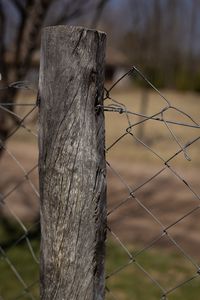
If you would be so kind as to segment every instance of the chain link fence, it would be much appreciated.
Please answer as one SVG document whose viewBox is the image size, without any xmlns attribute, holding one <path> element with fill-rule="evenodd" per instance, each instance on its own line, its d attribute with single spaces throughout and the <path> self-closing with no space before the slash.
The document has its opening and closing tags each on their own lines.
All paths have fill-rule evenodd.
<svg viewBox="0 0 200 300">
<path fill-rule="evenodd" d="M 199 281 L 199 261 L 198 248 L 199 242 L 191 237 L 198 233 L 199 204 L 198 183 L 195 177 L 198 173 L 198 169 L 191 177 L 189 163 L 194 159 L 196 165 L 192 168 L 199 167 L 197 151 L 199 144 L 199 123 L 188 113 L 168 100 L 145 76 L 141 71 L 134 66 L 105 92 L 105 104 L 103 108 L 109 125 L 118 127 L 115 138 L 108 139 L 109 143 L 106 150 L 109 182 L 108 187 L 111 197 L 108 212 L 108 230 L 111 242 L 107 253 L 112 263 L 108 263 L 107 285 L 108 299 L 198 299 Z M 129 75 L 134 80 L 140 79 L 153 95 L 149 104 L 149 114 L 144 115 L 136 111 L 136 98 L 127 99 L 114 89 Z M 141 140 L 137 135 L 139 126 L 144 126 L 146 123 L 146 133 Z M 184 159 L 188 163 L 183 163 Z"/>
<path fill-rule="evenodd" d="M 96 110 L 104 109 L 106 118 L 108 185 L 108 233 L 106 265 L 107 269 L 107 276 L 106 299 L 192 299 L 190 287 L 198 296 L 199 274 L 199 255 L 198 250 L 199 240 L 198 233 L 199 223 L 198 219 L 199 205 L 198 169 L 199 165 L 198 154 L 200 124 L 187 112 L 183 111 L 181 107 L 175 105 L 164 96 L 137 68 L 133 67 L 120 78 L 109 88 L 105 88 L 104 107 L 96 106 Z M 39 200 L 37 170 L 37 109 L 36 92 L 27 82 L 16 82 L 5 87 L 1 85 L 0 92 L 6 89 L 19 89 L 20 93 L 15 103 L 7 100 L 0 105 L 0 113 L 5 116 L 10 128 L 7 137 L 1 139 L 1 190 L 0 209 L 1 217 L 0 266 L 1 272 L 0 299 L 39 299 L 39 267 L 38 263 L 40 231 L 39 224 Z M 149 93 L 154 93 L 148 103 L 148 113 L 143 114 L 136 108 L 139 101 L 134 93 L 122 93 L 119 87 L 123 81 L 129 77 L 132 85 L 138 79 L 145 85 Z M 146 132 L 141 137 L 137 137 L 138 128 L 145 125 Z M 182 289 L 185 294 L 183 298 Z"/>
<path fill-rule="evenodd" d="M 36 92 L 29 83 L 20 81 L 12 83 L 7 86 L 0 85 L 0 93 L 5 94 L 13 89 L 17 89 L 18 95 L 17 100 L 14 102 L 9 99 L 2 99 L 0 107 L 1 125 L 1 155 L 0 165 L 2 174 L 0 183 L 1 189 L 0 209 L 1 219 L 0 264 L 1 273 L 0 294 L 0 299 L 38 299 L 38 266 L 39 260 L 38 256 L 39 250 L 39 237 L 40 233 L 39 226 L 39 200 L 37 166 L 37 133 L 36 129 L 37 107 L 35 100 Z M 7 135 L 2 135 L 6 131 Z"/>
</svg>

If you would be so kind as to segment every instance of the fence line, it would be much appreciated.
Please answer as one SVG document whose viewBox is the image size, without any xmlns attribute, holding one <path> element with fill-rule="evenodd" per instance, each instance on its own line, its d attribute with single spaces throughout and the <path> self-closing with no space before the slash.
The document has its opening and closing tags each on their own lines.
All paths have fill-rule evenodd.
<svg viewBox="0 0 200 300">
<path fill-rule="evenodd" d="M 32 194 L 39 198 L 38 188 L 32 180 L 32 175 L 36 172 L 38 167 L 36 163 L 27 170 L 16 156 L 15 153 L 15 149 L 10 150 L 7 144 L 9 140 L 19 133 L 20 129 L 23 129 L 26 134 L 34 139 L 35 143 L 37 142 L 37 136 L 32 125 L 30 126 L 29 117 L 34 115 L 37 111 L 37 107 L 36 103 L 30 103 L 29 99 L 13 102 L 4 101 L 0 103 L 0 114 L 5 114 L 9 116 L 11 120 L 14 118 L 12 125 L 6 124 L 6 126 L 10 126 L 9 132 L 5 139 L 1 139 L 0 144 L 2 154 L 1 159 L 2 163 L 6 156 L 6 161 L 10 161 L 13 169 L 9 169 L 10 175 L 6 173 L 7 169 L 4 169 L 3 174 L 8 177 L 8 182 L 5 182 L 5 186 L 0 186 L 4 190 L 3 194 L 1 190 L 0 207 L 1 218 L 2 216 L 1 229 L 5 231 L 4 235 L 11 230 L 11 236 L 6 237 L 2 236 L 0 249 L 1 255 L 1 262 L 0 266 L 1 270 L 5 274 L 10 274 L 9 269 L 14 275 L 10 288 L 12 291 L 12 283 L 16 287 L 15 296 L 11 299 L 18 299 L 25 298 L 34 300 L 36 297 L 30 290 L 37 284 L 39 279 L 35 280 L 31 284 L 27 283 L 27 278 L 19 271 L 19 262 L 14 259 L 15 258 L 13 254 L 16 248 L 20 250 L 21 245 L 26 245 L 27 249 L 24 254 L 28 256 L 30 252 L 32 264 L 39 265 L 39 260 L 38 255 L 32 245 L 31 237 L 36 229 L 39 233 L 39 225 L 38 221 L 31 224 L 27 224 L 19 217 L 12 204 L 8 204 L 7 201 L 9 197 L 14 197 L 15 201 L 21 200 L 20 199 L 16 192 L 23 192 L 20 190 L 26 183 L 29 187 L 24 197 L 32 197 Z M 34 94 L 35 91 L 28 82 L 17 82 L 11 83 L 7 86 L 1 86 L 0 91 L 13 88 L 18 89 L 22 92 L 23 90 L 27 90 Z M 2 276 L 0 290 L 0 299 L 5 300 L 4 296 L 1 294 L 5 284 Z M 16 111 L 12 108 L 22 109 L 22 111 Z M 3 264 L 3 260 L 6 263 L 7 267 Z M 17 176 L 17 178 L 12 178 L 13 176 Z"/>
<path fill-rule="evenodd" d="M 135 141 L 139 144 L 160 161 L 162 166 L 147 179 L 134 186 L 130 185 L 121 173 L 113 166 L 112 162 L 107 161 L 107 167 L 110 171 L 121 183 L 126 191 L 126 198 L 122 196 L 122 200 L 110 208 L 107 213 L 108 219 L 122 207 L 131 201 L 136 204 L 158 225 L 159 229 L 157 233 L 139 249 L 135 251 L 130 250 L 128 245 L 126 245 L 112 228 L 112 223 L 108 227 L 108 231 L 116 241 L 118 245 L 126 254 L 128 259 L 125 264 L 119 266 L 107 274 L 107 285 L 106 292 L 114 299 L 120 299 L 113 289 L 109 287 L 109 280 L 130 266 L 134 266 L 140 270 L 152 283 L 159 291 L 161 300 L 167 299 L 178 289 L 199 277 L 200 271 L 199 263 L 196 260 L 176 239 L 169 231 L 193 214 L 198 211 L 200 207 L 199 203 L 200 197 L 198 193 L 179 171 L 172 164 L 175 159 L 181 155 L 189 162 L 192 158 L 187 152 L 192 146 L 196 145 L 200 138 L 198 134 L 183 144 L 179 137 L 170 126 L 174 125 L 178 127 L 189 128 L 196 130 L 200 128 L 199 123 L 191 116 L 187 113 L 176 107 L 142 74 L 142 72 L 135 67 L 133 67 L 108 89 L 105 89 L 104 105 L 97 105 L 95 109 L 104 111 L 106 115 L 116 114 L 123 118 L 125 116 L 127 125 L 122 133 L 105 149 L 107 154 L 110 154 L 112 150 L 118 147 L 121 142 L 128 136 L 134 141 L 133 148 L 135 147 Z M 37 169 L 37 164 L 33 166 L 28 170 L 24 167 L 15 155 L 6 144 L 7 140 L 13 137 L 22 128 L 30 135 L 34 138 L 38 136 L 32 127 L 26 124 L 30 115 L 34 114 L 37 109 L 37 103 L 27 103 L 23 101 L 14 103 L 6 102 L 1 103 L 0 110 L 17 118 L 17 124 L 14 125 L 5 141 L 1 140 L 1 147 L 6 155 L 19 167 L 22 173 L 21 179 L 4 194 L 1 194 L 0 205 L 2 209 L 6 208 L 21 229 L 21 233 L 14 240 L 2 242 L 0 249 L 2 261 L 4 261 L 16 277 L 21 286 L 21 292 L 16 292 L 16 297 L 11 299 L 22 299 L 24 295 L 30 299 L 37 299 L 38 295 L 35 291 L 32 293 L 32 288 L 38 285 L 38 280 L 27 283 L 25 278 L 21 275 L 16 266 L 16 263 L 11 260 L 8 252 L 19 245 L 22 241 L 26 243 L 34 263 L 38 265 L 38 257 L 32 245 L 31 237 L 33 228 L 38 226 L 38 221 L 33 224 L 28 226 L 21 220 L 13 209 L 7 205 L 7 198 L 14 193 L 27 181 L 33 194 L 38 197 L 38 189 L 32 181 L 31 176 Z M 161 176 L 167 169 L 176 179 L 182 183 L 192 196 L 196 203 L 187 211 L 166 225 L 155 212 L 144 203 L 136 193 L 144 189 L 150 183 Z M 167 239 L 189 263 L 192 267 L 193 273 L 189 276 L 169 287 L 163 286 L 158 279 L 147 270 L 139 260 L 140 257 L 163 239 Z M 160 97 L 163 107 L 158 111 L 149 115 L 144 115 L 128 108 L 122 101 L 116 100 L 112 93 L 117 85 L 124 77 L 133 75 L 138 74 Z M 135 129 L 143 123 L 147 124 L 152 121 L 159 124 L 163 124 L 166 131 L 176 144 L 178 148 L 171 155 L 166 158 L 163 156 L 162 151 L 158 151 L 137 136 Z M 179 121 L 166 117 L 167 111 L 175 111 L 181 116 L 188 119 L 186 121 Z M 26 82 L 18 82 L 5 87 L 1 87 L 0 90 L 11 88 L 29 88 Z M 11 105 L 15 107 L 20 107 L 28 109 L 23 116 L 9 109 Z M 139 117 L 141 119 L 132 121 L 131 116 Z M 1 294 L 0 299 L 7 300 Z"/>
<path fill-rule="evenodd" d="M 183 144 L 170 126 L 170 124 L 187 127 L 195 129 L 199 129 L 200 125 L 187 113 L 171 104 L 171 102 L 146 78 L 144 74 L 135 67 L 133 67 L 126 73 L 106 91 L 104 101 L 104 106 L 100 108 L 107 113 L 117 113 L 121 115 L 125 115 L 127 122 L 127 126 L 122 134 L 108 146 L 106 150 L 107 154 L 115 147 L 118 147 L 119 143 L 127 136 L 130 136 L 133 140 L 142 145 L 145 149 L 162 162 L 161 168 L 154 173 L 150 178 L 136 186 L 134 188 L 128 184 L 125 178 L 113 167 L 111 163 L 107 162 L 107 166 L 111 171 L 119 180 L 127 191 L 128 196 L 108 211 L 108 217 L 124 205 L 131 200 L 136 203 L 157 223 L 160 228 L 160 233 L 156 234 L 153 238 L 140 249 L 133 253 L 131 253 L 126 244 L 122 242 L 116 233 L 109 227 L 107 228 L 119 245 L 127 255 L 128 260 L 125 264 L 120 266 L 107 275 L 107 280 L 131 265 L 135 265 L 146 276 L 150 279 L 153 284 L 157 287 L 161 294 L 160 299 L 164 300 L 175 291 L 189 282 L 199 277 L 200 271 L 199 264 L 187 252 L 173 236 L 169 231 L 179 223 L 200 209 L 198 201 L 194 207 L 166 226 L 154 212 L 135 194 L 144 188 L 152 181 L 168 169 L 175 177 L 183 183 L 192 194 L 195 199 L 199 201 L 200 197 L 198 193 L 193 188 L 189 182 L 170 164 L 178 155 L 183 154 L 186 160 L 191 161 L 191 158 L 187 152 L 188 148 L 195 144 L 200 139 L 199 135 Z M 163 238 L 167 238 L 194 268 L 193 275 L 189 277 L 169 288 L 167 288 L 160 284 L 159 280 L 150 274 L 138 261 L 138 259 L 143 253 L 151 248 Z M 151 115 L 145 115 L 131 111 L 120 101 L 112 97 L 111 93 L 120 81 L 134 73 L 138 74 L 160 97 L 160 99 L 163 103 L 163 107 L 157 112 Z M 137 136 L 134 130 L 136 126 L 146 123 L 151 120 L 158 121 L 163 124 L 178 147 L 178 150 L 166 159 L 163 155 L 147 144 Z M 169 110 L 174 110 L 183 116 L 187 118 L 189 122 L 181 122 L 174 120 L 169 120 L 165 118 L 165 113 Z M 139 116 L 141 120 L 133 122 L 130 121 L 130 115 Z M 112 295 L 113 300 L 118 298 Z M 136 147 L 134 143 L 132 147 Z"/>
</svg>

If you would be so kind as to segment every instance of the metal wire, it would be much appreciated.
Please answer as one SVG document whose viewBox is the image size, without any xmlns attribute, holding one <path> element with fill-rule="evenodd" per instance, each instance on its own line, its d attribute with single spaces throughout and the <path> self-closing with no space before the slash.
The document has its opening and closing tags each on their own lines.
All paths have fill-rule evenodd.
<svg viewBox="0 0 200 300">
<path fill-rule="evenodd" d="M 122 185 L 127 192 L 127 196 L 123 196 L 121 201 L 114 205 L 108 212 L 108 221 L 116 212 L 119 219 L 120 217 L 120 209 L 132 200 L 134 205 L 138 204 L 148 217 L 158 224 L 159 229 L 158 233 L 147 242 L 138 250 L 133 253 L 129 249 L 129 244 L 121 241 L 117 233 L 112 227 L 112 218 L 108 229 L 118 246 L 128 257 L 128 261 L 122 265 L 118 266 L 107 275 L 107 279 L 114 277 L 131 265 L 135 268 L 138 267 L 145 277 L 149 278 L 152 283 L 160 293 L 160 299 L 166 299 L 187 283 L 199 277 L 199 264 L 176 239 L 170 232 L 174 228 L 184 220 L 199 210 L 199 204 L 194 206 L 179 217 L 177 212 L 177 219 L 166 226 L 161 219 L 158 212 L 157 215 L 141 198 L 141 193 L 146 187 L 150 183 L 154 180 L 159 178 L 162 174 L 168 170 L 174 178 L 183 184 L 191 194 L 194 200 L 200 201 L 198 193 L 179 171 L 172 164 L 175 158 L 183 154 L 185 159 L 189 161 L 192 159 L 187 151 L 190 147 L 195 145 L 200 139 L 197 130 L 200 129 L 200 125 L 191 115 L 176 107 L 154 86 L 138 68 L 132 67 L 113 84 L 109 89 L 105 89 L 104 105 L 98 107 L 108 114 L 119 114 L 119 116 L 125 116 L 127 120 L 127 126 L 124 130 L 111 144 L 107 146 L 106 151 L 107 155 L 112 158 L 111 149 L 117 151 L 119 145 L 127 136 L 134 140 L 133 147 L 136 147 L 135 141 L 139 144 L 150 154 L 161 162 L 161 167 L 148 179 L 132 188 L 121 174 L 113 165 L 110 161 L 107 162 L 110 172 Z M 143 265 L 140 258 L 144 252 L 148 252 L 152 247 L 156 247 L 158 243 L 163 239 L 167 239 L 172 244 L 179 254 L 186 260 L 193 270 L 193 276 L 189 276 L 182 281 L 174 283 L 174 286 L 170 287 L 163 286 L 157 278 L 148 270 Z M 131 110 L 120 100 L 116 100 L 112 94 L 117 85 L 127 77 L 135 73 L 149 86 L 149 88 L 160 96 L 161 109 L 154 114 L 148 115 Z M 138 125 L 149 123 L 148 128 L 151 128 L 150 120 L 161 123 L 169 137 L 169 144 L 172 140 L 177 145 L 176 150 L 166 159 L 161 151 L 156 150 L 144 140 L 137 136 L 137 132 L 135 129 Z M 180 139 L 170 125 L 174 125 L 178 127 L 185 127 L 194 129 L 196 136 L 183 144 Z M 170 110 L 176 111 L 180 115 L 188 119 L 188 122 L 179 121 L 176 119 L 167 119 L 165 113 Z M 107 282 L 107 293 L 114 292 Z M 134 123 L 130 118 L 131 116 L 140 117 L 139 121 L 134 119 Z M 144 299 L 148 298 L 148 291 L 144 291 Z M 121 299 L 116 294 L 113 299 Z M 168 185 L 166 189 L 171 188 Z M 125 295 L 126 291 L 122 291 Z M 120 158 L 123 162 L 123 157 Z M 165 274 L 166 278 L 169 275 Z M 134 278 L 129 279 L 134 281 Z M 134 289 L 132 294 L 134 295 Z"/>
<path fill-rule="evenodd" d="M 105 89 L 104 106 L 96 106 L 107 114 L 105 115 L 116 114 L 123 118 L 123 124 L 125 116 L 126 124 L 122 133 L 105 148 L 107 156 L 112 157 L 112 149 L 118 149 L 119 145 L 126 138 L 131 138 L 133 148 L 138 144 L 161 163 L 161 167 L 157 170 L 152 172 L 151 176 L 134 185 L 130 184 L 117 168 L 116 169 L 111 161 L 107 160 L 107 167 L 109 171 L 121 184 L 126 195 L 123 194 L 122 199 L 110 207 L 107 214 L 109 220 L 115 213 L 120 219 L 120 209 L 129 203 L 140 208 L 158 227 L 158 232 L 147 241 L 142 244 L 139 249 L 129 249 L 129 244 L 123 241 L 115 230 L 114 226 L 111 221 L 108 227 L 108 231 L 115 241 L 117 245 L 123 252 L 127 259 L 123 264 L 117 266 L 106 276 L 107 282 L 106 291 L 112 299 L 120 300 L 117 294 L 112 287 L 109 287 L 109 280 L 130 267 L 139 270 L 144 277 L 148 278 L 160 293 L 160 299 L 167 299 L 180 288 L 192 281 L 199 278 L 200 270 L 199 264 L 195 259 L 174 236 L 171 230 L 198 211 L 200 207 L 199 202 L 200 198 L 199 194 L 174 165 L 175 159 L 183 154 L 183 158 L 189 161 L 192 160 L 192 156 L 188 154 L 187 150 L 197 144 L 200 139 L 198 132 L 200 125 L 191 115 L 181 109 L 174 106 L 172 101 L 168 100 L 145 76 L 138 68 L 133 67 L 111 85 L 109 89 Z M 22 130 L 37 143 L 37 133 L 29 121 L 29 117 L 37 112 L 37 104 L 28 101 L 22 100 L 19 102 L 8 102 L 4 101 L 0 103 L 0 113 L 9 114 L 14 120 L 13 124 L 6 136 L 0 140 L 1 148 L 1 156 L 5 155 L 21 173 L 21 177 L 10 183 L 8 188 L 3 192 L 1 192 L 0 203 L 0 207 L 3 212 L 5 208 L 20 229 L 20 234 L 10 242 L 8 237 L 7 246 L 4 241 L 0 246 L 0 252 L 1 258 L 14 275 L 21 286 L 21 290 L 14 299 L 19 299 L 25 297 L 29 299 L 38 299 L 32 292 L 32 287 L 38 286 L 38 278 L 34 278 L 32 283 L 27 283 L 26 280 L 18 269 L 17 264 L 9 256 L 9 251 L 18 247 L 22 242 L 26 245 L 34 264 L 38 265 L 38 258 L 31 239 L 32 231 L 35 226 L 38 228 L 38 219 L 31 226 L 23 221 L 12 206 L 8 204 L 9 197 L 14 196 L 17 191 L 26 183 L 29 187 L 33 197 L 39 198 L 38 187 L 32 178 L 33 173 L 37 171 L 37 164 L 32 165 L 28 170 L 20 161 L 13 150 L 9 149 L 9 143 L 10 139 L 15 138 L 15 134 Z M 169 172 L 173 178 L 182 184 L 185 189 L 191 194 L 194 203 L 192 207 L 186 211 L 168 224 L 165 224 L 158 212 L 156 213 L 142 198 L 141 192 L 145 190 L 148 185 L 162 176 L 164 172 Z M 160 242 L 167 240 L 186 261 L 193 271 L 193 275 L 176 282 L 172 287 L 165 286 L 156 278 L 152 272 L 143 265 L 142 255 L 148 252 Z M 113 94 L 119 83 L 128 76 L 132 76 L 132 74 L 137 74 L 160 98 L 160 102 L 161 106 L 160 110 L 149 115 L 130 110 L 122 101 L 117 100 Z M 150 129 L 152 122 L 163 126 L 170 143 L 175 143 L 176 149 L 166 158 L 161 148 L 158 150 L 153 145 L 148 143 L 145 139 L 138 136 L 136 128 L 143 124 L 147 124 Z M 188 128 L 195 131 L 195 136 L 186 142 L 184 144 L 171 125 L 177 128 Z M 26 89 L 31 89 L 30 85 L 26 82 L 20 82 L 11 83 L 7 86 L 0 87 L 0 92 L 9 88 Z M 175 111 L 181 117 L 187 118 L 187 121 L 180 120 L 165 117 L 168 111 Z M 18 110 L 21 108 L 25 109 L 23 116 Z M 0 295 L 0 299 L 6 299 L 4 295 Z M 110 187 L 114 190 L 114 185 Z M 171 275 L 165 274 L 166 277 Z"/>
<path fill-rule="evenodd" d="M 30 119 L 37 111 L 37 106 L 26 97 L 26 102 L 24 99 L 21 103 L 14 101 L 0 101 L 0 115 L 3 122 L 0 128 L 0 132 L 6 129 L 6 135 L 2 135 L 0 141 L 0 163 L 8 162 L 13 168 L 8 167 L 2 170 L 2 174 L 6 174 L 7 181 L 1 186 L 0 203 L 0 212 L 5 220 L 7 219 L 6 223 L 2 221 L 1 225 L 1 229 L 4 234 L 4 238 L 0 242 L 0 263 L 4 263 L 4 268 L 0 272 L 11 272 L 16 276 L 12 280 L 11 291 L 13 286 L 19 286 L 14 299 L 18 299 L 23 298 L 37 300 L 36 294 L 32 292 L 32 287 L 36 285 L 38 291 L 38 278 L 34 278 L 32 283 L 26 278 L 25 274 L 22 270 L 23 264 L 23 256 L 21 265 L 19 268 L 19 260 L 13 254 L 20 252 L 22 248 L 26 251 L 25 256 L 29 255 L 32 260 L 31 264 L 37 269 L 39 264 L 38 253 L 33 245 L 32 237 L 35 230 L 38 231 L 38 221 L 36 220 L 30 224 L 21 217 L 15 209 L 16 205 L 9 204 L 9 199 L 12 197 L 17 204 L 23 208 L 23 201 L 25 206 L 29 205 L 29 199 L 39 199 L 39 195 L 37 182 L 32 179 L 33 174 L 37 173 L 37 163 L 32 159 L 32 165 L 28 162 L 28 168 L 24 166 L 24 162 L 20 160 L 15 152 L 15 144 L 20 146 L 20 135 L 24 138 L 27 136 L 29 141 L 31 139 L 33 145 L 37 145 L 37 134 L 35 131 L 35 124 L 31 124 Z M 7 86 L 0 87 L 0 98 L 2 90 L 6 96 L 5 91 L 11 89 L 26 90 L 30 90 L 32 94 L 36 94 L 35 90 L 31 87 L 30 83 L 21 81 L 12 83 Z M 6 291 L 1 291 L 3 287 L 3 279 L 4 275 L 2 275 L 2 279 L 0 283 L 0 299 L 9 299 Z M 7 236 L 9 227 L 12 226 L 15 233 Z M 21 147 L 21 151 L 25 156 L 27 150 L 23 148 L 24 143 Z M 13 142 L 12 148 L 8 142 Z M 18 138 L 14 137 L 18 132 Z M 35 202 L 34 206 L 39 204 Z"/>
</svg>

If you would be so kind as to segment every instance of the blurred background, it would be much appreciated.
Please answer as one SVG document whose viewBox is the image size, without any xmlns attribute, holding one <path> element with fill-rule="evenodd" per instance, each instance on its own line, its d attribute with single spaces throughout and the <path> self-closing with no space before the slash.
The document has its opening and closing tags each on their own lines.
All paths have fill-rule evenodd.
<svg viewBox="0 0 200 300">
<path fill-rule="evenodd" d="M 170 125 L 182 145 L 198 136 L 200 112 L 200 0 L 194 0 L 24 0 L 0 0 L 0 138 L 1 142 L 0 155 L 0 255 L 0 299 L 39 299 L 38 269 L 39 241 L 40 237 L 37 162 L 38 157 L 37 136 L 37 111 L 36 104 L 40 57 L 40 45 L 41 31 L 44 26 L 57 25 L 75 25 L 100 30 L 107 33 L 107 42 L 105 76 L 105 86 L 107 90 L 133 66 L 137 67 L 156 88 L 170 100 L 171 105 L 185 111 L 192 119 L 173 109 L 166 113 L 166 119 L 182 123 L 197 125 L 193 127 Z M 108 171 L 108 211 L 113 211 L 108 218 L 108 224 L 114 234 L 108 234 L 107 255 L 106 267 L 108 275 L 127 264 L 127 256 L 120 242 L 132 253 L 146 246 L 160 230 L 148 213 L 130 201 L 124 201 L 128 195 L 124 182 L 131 186 L 140 186 L 162 168 L 163 162 L 150 152 L 148 147 L 152 149 L 166 160 L 178 151 L 179 147 L 166 126 L 151 120 L 140 123 L 143 115 L 147 116 L 155 114 L 163 107 L 162 99 L 155 89 L 139 74 L 132 72 L 120 80 L 116 86 L 110 90 L 110 97 L 121 107 L 138 114 L 129 116 L 128 121 L 124 114 L 105 112 L 106 134 L 107 159 L 112 166 Z M 189 149 L 190 163 L 182 153 L 173 160 L 172 166 L 182 174 L 181 178 L 191 185 L 194 193 L 177 177 L 168 170 L 136 192 L 143 204 L 156 214 L 165 226 L 171 224 L 198 204 L 200 159 L 199 152 L 199 140 Z M 189 278 L 193 273 L 192 266 L 168 240 L 161 240 L 140 257 L 140 263 L 167 289 Z M 122 271 L 108 278 L 108 288 L 112 293 L 107 292 L 106 299 L 160 299 L 162 293 L 145 275 L 132 265 L 121 269 Z M 199 217 L 198 212 L 174 226 L 171 233 L 189 255 L 199 264 Z M 199 299 L 199 281 L 197 280 L 170 295 L 168 299 Z M 116 147 L 110 147 L 126 130 L 129 125 L 138 123 L 134 131 L 139 140 L 145 143 L 145 147 L 128 136 L 120 140 Z M 111 105 L 111 99 L 106 99 L 105 105 Z"/>
</svg>

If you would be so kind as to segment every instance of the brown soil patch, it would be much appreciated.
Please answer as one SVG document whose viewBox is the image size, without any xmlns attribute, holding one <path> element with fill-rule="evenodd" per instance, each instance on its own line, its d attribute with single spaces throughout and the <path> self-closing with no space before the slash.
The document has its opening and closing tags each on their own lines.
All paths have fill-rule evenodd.
<svg viewBox="0 0 200 300">
<path fill-rule="evenodd" d="M 120 239 L 124 243 L 139 244 L 144 246 L 162 233 L 163 229 L 169 226 L 168 233 L 185 249 L 188 254 L 196 256 L 200 259 L 199 254 L 200 239 L 199 236 L 200 225 L 199 218 L 200 210 L 198 209 L 199 205 L 199 201 L 196 196 L 192 193 L 188 186 L 167 169 L 154 179 L 139 189 L 134 194 L 137 198 L 129 197 L 130 193 L 128 189 L 113 171 L 108 170 L 108 210 L 113 211 L 108 218 L 108 223 L 112 230 Z M 124 180 L 133 189 L 149 179 L 160 169 L 151 165 L 133 164 L 135 165 L 114 163 L 113 166 Z M 193 190 L 199 193 L 200 189 L 199 182 L 199 169 L 183 170 L 177 170 L 191 186 Z M 169 247 L 170 244 L 166 236 L 154 245 L 165 246 Z M 193 209 L 197 209 L 194 212 L 181 220 L 179 220 Z M 171 242 L 171 249 L 175 247 Z"/>
<path fill-rule="evenodd" d="M 184 183 L 167 170 L 135 192 L 137 200 L 131 197 L 126 201 L 124 200 L 129 197 L 130 193 L 127 187 L 118 176 L 108 169 L 108 211 L 115 209 L 108 217 L 108 223 L 114 233 L 120 238 L 123 243 L 127 243 L 145 245 L 161 233 L 164 227 L 169 226 L 174 223 L 168 231 L 173 238 L 191 255 L 198 257 L 198 251 L 200 244 L 199 234 L 200 230 L 199 213 L 198 209 L 192 214 L 177 223 L 179 219 L 193 209 L 198 207 L 199 201 Z M 27 173 L 37 162 L 37 146 L 32 144 L 11 142 L 6 145 L 9 150 L 15 157 L 19 163 L 18 163 L 7 153 L 1 158 L 0 163 L 1 176 L 0 179 L 0 188 L 1 196 L 7 195 L 1 207 L 1 213 L 7 216 L 11 216 L 11 210 L 23 221 L 33 221 L 37 219 L 39 215 L 39 202 L 33 186 L 38 187 L 38 180 L 37 169 L 25 178 L 21 165 Z M 146 181 L 158 171 L 158 166 L 154 166 L 150 164 L 145 165 L 133 163 L 133 165 L 125 163 L 114 162 L 113 166 L 131 188 L 136 187 Z M 199 182 L 199 170 L 194 168 L 190 170 L 178 170 L 183 174 L 186 181 L 191 184 L 193 189 L 198 192 L 200 191 Z M 170 244 L 163 237 L 156 245 L 166 246 Z M 159 223 L 163 223 L 163 228 Z M 120 204 L 124 201 L 123 205 Z"/>
<path fill-rule="evenodd" d="M 37 194 L 38 188 L 38 177 L 37 168 L 30 172 L 37 164 L 37 145 L 32 143 L 12 142 L 9 141 L 6 145 L 7 152 L 6 150 L 0 160 L 0 191 L 3 202 L 1 202 L 0 210 L 1 214 L 9 217 L 13 217 L 13 213 L 18 218 L 23 221 L 31 222 L 38 218 L 39 212 L 39 203 Z"/>
</svg>

